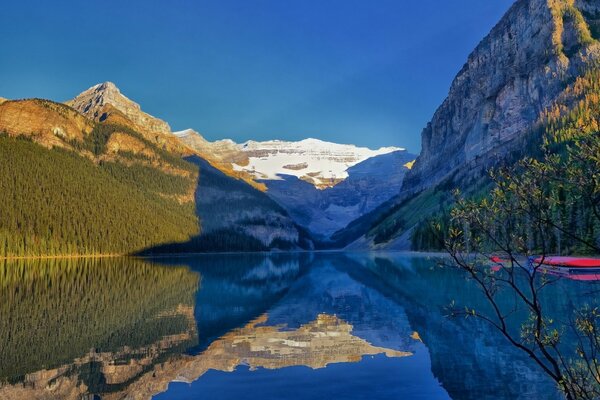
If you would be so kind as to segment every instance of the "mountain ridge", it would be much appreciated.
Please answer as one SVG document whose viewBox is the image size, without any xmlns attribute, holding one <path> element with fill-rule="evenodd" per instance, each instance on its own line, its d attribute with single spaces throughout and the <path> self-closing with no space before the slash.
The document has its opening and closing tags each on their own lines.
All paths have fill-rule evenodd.
<svg viewBox="0 0 600 400">
<path fill-rule="evenodd" d="M 202 156 L 212 151 L 212 157 L 220 164 L 231 164 L 233 170 L 251 175 L 254 180 L 280 180 L 279 175 L 292 175 L 304 180 L 320 189 L 331 188 L 348 177 L 346 170 L 355 165 L 372 157 L 397 151 L 407 151 L 403 148 L 395 147 L 383 147 L 374 150 L 369 148 L 352 145 L 329 142 L 313 138 L 307 138 L 299 141 L 273 140 L 261 141 L 249 140 L 238 144 L 230 139 L 223 139 L 212 142 L 208 141 L 199 133 L 192 128 L 172 133 L 191 147 L 199 151 Z"/>
</svg>

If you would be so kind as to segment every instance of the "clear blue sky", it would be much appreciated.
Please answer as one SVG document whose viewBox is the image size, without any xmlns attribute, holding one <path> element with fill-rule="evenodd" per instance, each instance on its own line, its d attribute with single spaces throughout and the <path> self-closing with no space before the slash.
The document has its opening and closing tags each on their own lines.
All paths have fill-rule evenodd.
<svg viewBox="0 0 600 400">
<path fill-rule="evenodd" d="M 126 95 L 141 104 L 144 110 L 169 122 L 174 130 L 192 127 L 211 140 L 228 137 L 237 141 L 279 138 L 294 140 L 309 137 L 373 147 L 397 145 L 419 152 L 421 131 L 447 93 L 450 83 L 472 49 L 489 31 L 512 4 L 512 0 L 268 0 L 226 0 L 204 1 L 182 0 L 129 0 L 77 1 L 17 0 L 3 3 L 0 12 L 0 96 L 10 98 L 40 97 L 64 101 L 96 83 L 109 80 L 117 84 Z"/>
</svg>

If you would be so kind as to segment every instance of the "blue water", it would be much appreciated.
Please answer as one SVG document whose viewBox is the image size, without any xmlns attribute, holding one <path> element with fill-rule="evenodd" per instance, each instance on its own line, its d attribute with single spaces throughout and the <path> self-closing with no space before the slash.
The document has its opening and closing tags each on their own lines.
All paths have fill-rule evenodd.
<svg viewBox="0 0 600 400">
<path fill-rule="evenodd" d="M 377 399 L 448 399 L 449 395 L 432 375 L 430 369 L 429 355 L 423 345 L 412 358 L 391 359 L 381 355 L 364 358 L 361 362 L 332 364 L 326 368 L 314 370 L 307 367 L 290 367 L 277 370 L 260 369 L 252 372 L 246 367 L 240 367 L 233 373 L 210 371 L 200 379 L 190 384 L 184 383 L 171 383 L 168 392 L 156 396 L 157 399 L 221 399 L 246 398 L 250 392 L 260 394 L 260 399 L 329 399 L 333 398 L 356 399 L 372 398 Z"/>
<path fill-rule="evenodd" d="M 4 340 L 0 348 L 0 398 L 66 397 L 69 392 L 116 398 L 132 396 L 161 399 L 331 399 L 470 399 L 559 398 L 553 384 L 527 357 L 509 345 L 495 330 L 481 321 L 447 317 L 447 306 L 452 301 L 485 308 L 484 299 L 459 270 L 438 268 L 436 258 L 398 254 L 320 253 L 316 254 L 234 255 L 209 255 L 147 259 L 128 259 L 25 261 L 0 263 L 4 284 L 0 286 L 0 304 L 4 305 L 0 331 Z"/>
</svg>

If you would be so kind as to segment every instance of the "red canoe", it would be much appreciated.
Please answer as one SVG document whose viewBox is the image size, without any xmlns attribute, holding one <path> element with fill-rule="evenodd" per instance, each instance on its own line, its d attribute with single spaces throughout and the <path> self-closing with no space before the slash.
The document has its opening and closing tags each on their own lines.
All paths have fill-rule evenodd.
<svg viewBox="0 0 600 400">
<path fill-rule="evenodd" d="M 550 266 L 560 267 L 583 268 L 600 268 L 600 259 L 594 258 L 571 257 L 555 256 L 552 257 L 539 257 L 533 260 L 534 263 Z"/>
</svg>

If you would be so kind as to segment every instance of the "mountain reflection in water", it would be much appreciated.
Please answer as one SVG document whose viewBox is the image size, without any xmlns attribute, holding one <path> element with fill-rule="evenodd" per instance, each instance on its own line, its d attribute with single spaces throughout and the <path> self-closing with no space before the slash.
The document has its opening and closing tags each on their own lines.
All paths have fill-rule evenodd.
<svg viewBox="0 0 600 400">
<path fill-rule="evenodd" d="M 336 395 L 346 398 L 559 398 L 553 386 L 528 359 L 505 343 L 490 327 L 477 321 L 446 318 L 444 308 L 451 300 L 481 302 L 477 292 L 458 271 L 436 268 L 433 259 L 402 255 L 335 253 L 331 254 L 217 255 L 149 260 L 127 258 L 1 261 L 0 267 L 0 399 L 78 399 L 92 394 L 104 399 L 193 398 L 232 398 L 260 392 L 261 398 L 314 398 Z"/>
</svg>

